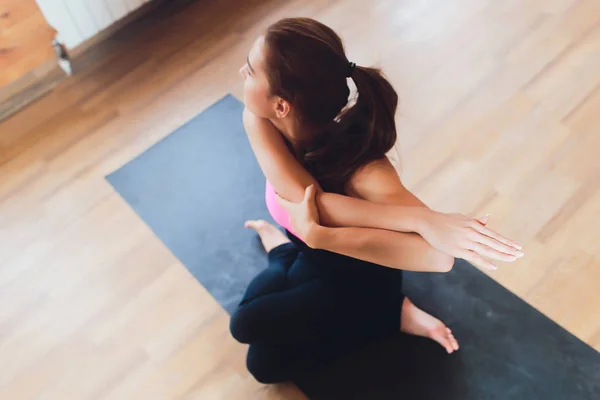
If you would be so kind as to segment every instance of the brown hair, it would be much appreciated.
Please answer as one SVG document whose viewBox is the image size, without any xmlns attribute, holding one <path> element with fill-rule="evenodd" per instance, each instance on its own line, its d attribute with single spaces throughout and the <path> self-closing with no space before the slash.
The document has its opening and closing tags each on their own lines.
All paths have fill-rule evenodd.
<svg viewBox="0 0 600 400">
<path fill-rule="evenodd" d="M 301 138 L 297 156 L 325 190 L 343 194 L 346 185 L 356 171 L 370 162 L 384 157 L 395 144 L 397 137 L 394 117 L 398 101 L 398 95 L 379 69 L 351 65 L 345 54 L 342 40 L 332 29 L 315 20 L 307 18 L 285 18 L 268 27 L 265 35 L 266 55 L 266 71 L 269 81 L 271 93 L 284 99 L 293 106 L 302 126 L 312 133 Z M 346 79 L 349 75 L 353 79 L 357 90 L 356 102 L 351 106 L 347 106 L 350 93 Z"/>
</svg>

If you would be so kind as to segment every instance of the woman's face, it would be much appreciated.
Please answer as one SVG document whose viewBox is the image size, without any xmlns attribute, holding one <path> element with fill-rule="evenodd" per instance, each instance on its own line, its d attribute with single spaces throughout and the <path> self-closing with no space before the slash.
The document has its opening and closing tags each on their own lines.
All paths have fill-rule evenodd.
<svg viewBox="0 0 600 400">
<path fill-rule="evenodd" d="M 255 42 L 248 55 L 247 62 L 240 68 L 239 72 L 244 82 L 244 103 L 247 108 L 256 115 L 263 118 L 272 118 L 274 113 L 274 105 L 270 93 L 269 84 L 264 67 L 264 37 L 260 36 Z"/>
</svg>

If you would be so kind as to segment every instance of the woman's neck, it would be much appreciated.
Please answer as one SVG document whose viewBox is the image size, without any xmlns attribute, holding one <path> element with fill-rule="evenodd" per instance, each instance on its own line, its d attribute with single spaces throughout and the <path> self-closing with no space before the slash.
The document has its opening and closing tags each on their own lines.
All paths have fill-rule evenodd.
<svg viewBox="0 0 600 400">
<path fill-rule="evenodd" d="M 295 138 L 298 138 L 299 129 L 297 125 L 291 118 L 282 119 L 278 119 L 270 119 L 271 123 L 275 126 L 280 133 L 285 137 L 295 150 L 297 150 L 298 142 Z"/>
</svg>

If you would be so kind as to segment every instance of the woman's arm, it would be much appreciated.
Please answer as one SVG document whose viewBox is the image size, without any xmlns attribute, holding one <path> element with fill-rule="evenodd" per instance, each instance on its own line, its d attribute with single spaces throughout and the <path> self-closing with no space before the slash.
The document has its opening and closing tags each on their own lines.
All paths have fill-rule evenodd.
<svg viewBox="0 0 600 400">
<path fill-rule="evenodd" d="M 304 196 L 305 190 L 309 185 L 316 185 L 319 190 L 316 199 L 322 224 L 329 227 L 367 227 L 385 229 L 403 232 L 417 232 L 417 220 L 422 217 L 419 212 L 410 207 L 402 207 L 390 205 L 378 205 L 370 202 L 336 194 L 322 192 L 314 178 L 305 170 L 289 151 L 280 132 L 276 129 L 270 121 L 257 117 L 245 108 L 243 116 L 244 125 L 252 148 L 259 164 L 265 176 L 281 197 L 292 202 L 300 202 Z"/>
<path fill-rule="evenodd" d="M 430 246 L 420 235 L 413 233 L 397 233 L 393 236 L 388 236 L 387 232 L 377 240 L 378 232 L 368 233 L 377 239 L 375 240 L 363 237 L 364 232 L 358 232 L 348 240 L 334 237 L 345 232 L 338 230 L 331 230 L 331 237 L 326 234 L 317 240 L 316 245 L 328 250 L 359 258 L 365 255 L 372 255 L 379 258 L 378 263 L 400 269 L 418 271 L 435 271 L 442 272 L 450 270 L 454 264 L 454 258 Z M 404 186 L 389 159 L 385 158 L 372 162 L 355 173 L 348 185 L 348 194 L 374 203 L 429 208 Z M 386 244 L 387 240 L 394 240 L 394 245 Z"/>
<path fill-rule="evenodd" d="M 420 234 L 432 247 L 454 257 L 464 258 L 475 263 L 485 265 L 479 254 L 506 261 L 518 254 L 520 245 L 486 228 L 477 221 L 458 214 L 444 214 L 433 211 L 425 207 L 410 207 L 375 203 L 334 194 L 320 193 L 316 199 L 321 223 L 326 226 L 320 226 L 314 231 L 319 233 L 319 244 L 341 251 L 352 252 L 353 257 L 369 260 L 382 265 L 392 266 L 390 260 L 375 261 L 374 257 L 378 257 L 382 246 L 397 246 L 399 236 L 392 236 L 395 232 L 387 232 L 374 229 L 358 230 L 370 227 L 403 232 L 415 232 Z M 306 188 L 316 183 L 312 176 L 298 163 L 286 147 L 280 132 L 269 121 L 257 117 L 248 110 L 244 110 L 244 123 L 250 143 L 263 172 L 278 194 L 284 199 L 298 202 L 303 199 Z M 343 232 L 327 230 L 326 227 L 352 227 Z M 374 251 L 379 254 L 366 254 Z"/>
<path fill-rule="evenodd" d="M 454 257 L 439 251 L 428 244 L 420 235 L 413 233 L 403 233 L 367 228 L 329 228 L 319 227 L 311 236 L 311 247 L 326 250 L 391 268 L 405 270 L 421 272 L 449 272 L 454 263 Z M 490 263 L 482 259 L 479 265 L 486 268 L 495 269 Z"/>
<path fill-rule="evenodd" d="M 319 215 L 315 201 L 316 189 L 312 185 L 307 188 L 304 199 L 299 203 L 293 203 L 278 197 L 278 201 L 287 211 L 295 233 L 299 235 L 309 247 L 327 250 L 391 268 L 424 272 L 446 272 L 453 266 L 453 257 L 462 258 L 480 267 L 494 269 L 494 266 L 479 255 L 481 254 L 505 261 L 515 261 L 515 257 L 502 252 L 500 256 L 483 251 L 476 252 L 460 246 L 453 249 L 453 242 L 449 239 L 444 247 L 450 249 L 449 252 L 431 245 L 419 235 L 412 233 L 403 233 L 367 228 L 330 228 L 319 225 Z"/>
</svg>

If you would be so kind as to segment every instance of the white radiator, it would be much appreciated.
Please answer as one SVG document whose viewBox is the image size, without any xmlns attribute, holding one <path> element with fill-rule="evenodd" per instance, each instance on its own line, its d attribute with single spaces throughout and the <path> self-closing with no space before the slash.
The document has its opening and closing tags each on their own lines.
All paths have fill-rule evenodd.
<svg viewBox="0 0 600 400">
<path fill-rule="evenodd" d="M 118 20 L 150 0 L 36 0 L 43 14 L 48 22 L 57 32 L 57 40 L 70 49 L 75 47 Z"/>
</svg>

